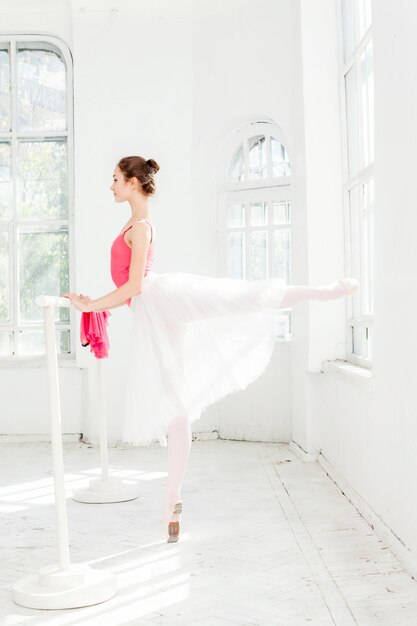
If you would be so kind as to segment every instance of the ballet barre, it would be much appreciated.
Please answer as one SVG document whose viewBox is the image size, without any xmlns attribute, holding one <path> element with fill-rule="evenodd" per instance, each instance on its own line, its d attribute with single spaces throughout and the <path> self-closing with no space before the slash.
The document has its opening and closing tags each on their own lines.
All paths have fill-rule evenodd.
<svg viewBox="0 0 417 626">
<path fill-rule="evenodd" d="M 134 499 L 139 497 L 139 490 L 138 485 L 114 476 L 109 476 L 108 459 L 107 424 L 105 394 L 105 372 L 103 358 L 96 358 L 97 385 L 98 393 L 98 408 L 99 438 L 101 469 L 101 477 L 90 479 L 88 487 L 79 489 L 73 491 L 73 499 L 78 502 L 96 504 L 122 502 Z"/>
<path fill-rule="evenodd" d="M 26 607 L 38 609 L 53 609 L 76 608 L 101 603 L 113 597 L 117 592 L 117 581 L 114 575 L 94 569 L 85 563 L 71 564 L 70 560 L 64 474 L 60 399 L 54 313 L 56 307 L 68 307 L 72 305 L 68 298 L 41 295 L 36 298 L 36 303 L 43 308 L 46 349 L 51 438 L 58 545 L 59 564 L 45 567 L 35 574 L 27 576 L 17 581 L 13 586 L 13 598 L 16 604 Z"/>
</svg>

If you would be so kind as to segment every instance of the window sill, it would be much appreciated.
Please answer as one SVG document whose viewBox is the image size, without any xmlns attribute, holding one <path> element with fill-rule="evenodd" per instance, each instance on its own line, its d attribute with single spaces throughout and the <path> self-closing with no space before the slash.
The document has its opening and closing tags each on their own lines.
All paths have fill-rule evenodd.
<svg viewBox="0 0 417 626">
<path fill-rule="evenodd" d="M 4 357 L 0 358 L 0 368 L 46 368 L 46 355 L 42 356 L 26 357 Z M 76 358 L 64 358 L 62 359 L 58 359 L 58 368 L 75 368 L 82 369 L 76 365 Z"/>
<path fill-rule="evenodd" d="M 341 377 L 348 382 L 360 387 L 372 390 L 374 389 L 374 379 L 372 371 L 364 367 L 361 367 L 343 360 L 338 359 L 333 361 L 324 361 L 321 366 L 321 372 L 327 374 L 336 375 Z"/>
</svg>

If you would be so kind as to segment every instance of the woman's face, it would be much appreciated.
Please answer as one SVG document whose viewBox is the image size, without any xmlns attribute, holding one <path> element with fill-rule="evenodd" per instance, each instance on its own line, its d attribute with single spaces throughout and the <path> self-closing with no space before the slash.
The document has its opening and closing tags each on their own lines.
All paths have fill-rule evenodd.
<svg viewBox="0 0 417 626">
<path fill-rule="evenodd" d="M 113 176 L 113 183 L 109 189 L 113 192 L 115 201 L 122 202 L 130 199 L 133 192 L 131 181 L 125 181 L 124 177 L 119 167 L 117 166 L 114 171 Z"/>
</svg>

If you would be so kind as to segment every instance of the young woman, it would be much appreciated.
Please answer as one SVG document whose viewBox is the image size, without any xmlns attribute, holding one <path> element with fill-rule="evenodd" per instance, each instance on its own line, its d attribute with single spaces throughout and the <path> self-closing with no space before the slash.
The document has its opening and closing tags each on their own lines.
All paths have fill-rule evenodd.
<svg viewBox="0 0 417 626">
<path fill-rule="evenodd" d="M 146 160 L 139 156 L 121 158 L 115 169 L 111 187 L 116 203 L 129 201 L 131 217 L 113 242 L 111 249 L 111 275 L 117 289 L 93 301 L 89 296 L 65 293 L 77 310 L 98 312 L 128 303 L 133 315 L 133 320 L 128 367 L 122 440 L 133 445 L 146 445 L 156 440 L 163 446 L 168 446 L 168 476 L 163 511 L 164 528 L 168 542 L 178 541 L 179 523 L 182 510 L 181 489 L 191 446 L 191 423 L 199 418 L 205 408 L 226 395 L 244 388 L 264 371 L 271 357 L 276 341 L 276 311 L 306 300 L 331 300 L 352 294 L 360 287 L 355 279 L 346 278 L 325 286 L 288 286 L 280 279 L 251 280 L 208 276 L 178 272 L 156 273 L 151 270 L 155 241 L 155 230 L 150 216 L 149 198 L 155 191 L 154 175 L 160 168 L 153 159 Z"/>
</svg>

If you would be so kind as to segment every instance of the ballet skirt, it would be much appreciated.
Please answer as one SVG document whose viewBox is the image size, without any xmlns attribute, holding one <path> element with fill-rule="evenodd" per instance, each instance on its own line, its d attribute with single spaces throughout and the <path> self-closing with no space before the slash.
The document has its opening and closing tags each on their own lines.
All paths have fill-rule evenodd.
<svg viewBox="0 0 417 626">
<path fill-rule="evenodd" d="M 174 416 L 187 414 L 190 422 L 197 420 L 208 406 L 229 394 L 243 389 L 263 373 L 271 358 L 276 342 L 277 312 L 287 290 L 285 280 L 278 278 L 254 280 L 210 276 L 184 272 L 155 272 L 151 269 L 154 251 L 154 226 L 143 219 L 152 229 L 141 293 L 126 301 L 132 313 L 122 427 L 122 441 L 134 445 L 147 445 L 158 441 L 162 447 L 167 446 L 168 427 Z M 131 250 L 123 238 L 127 228 L 115 239 L 111 248 L 111 276 L 118 288 L 128 280 Z"/>
</svg>

